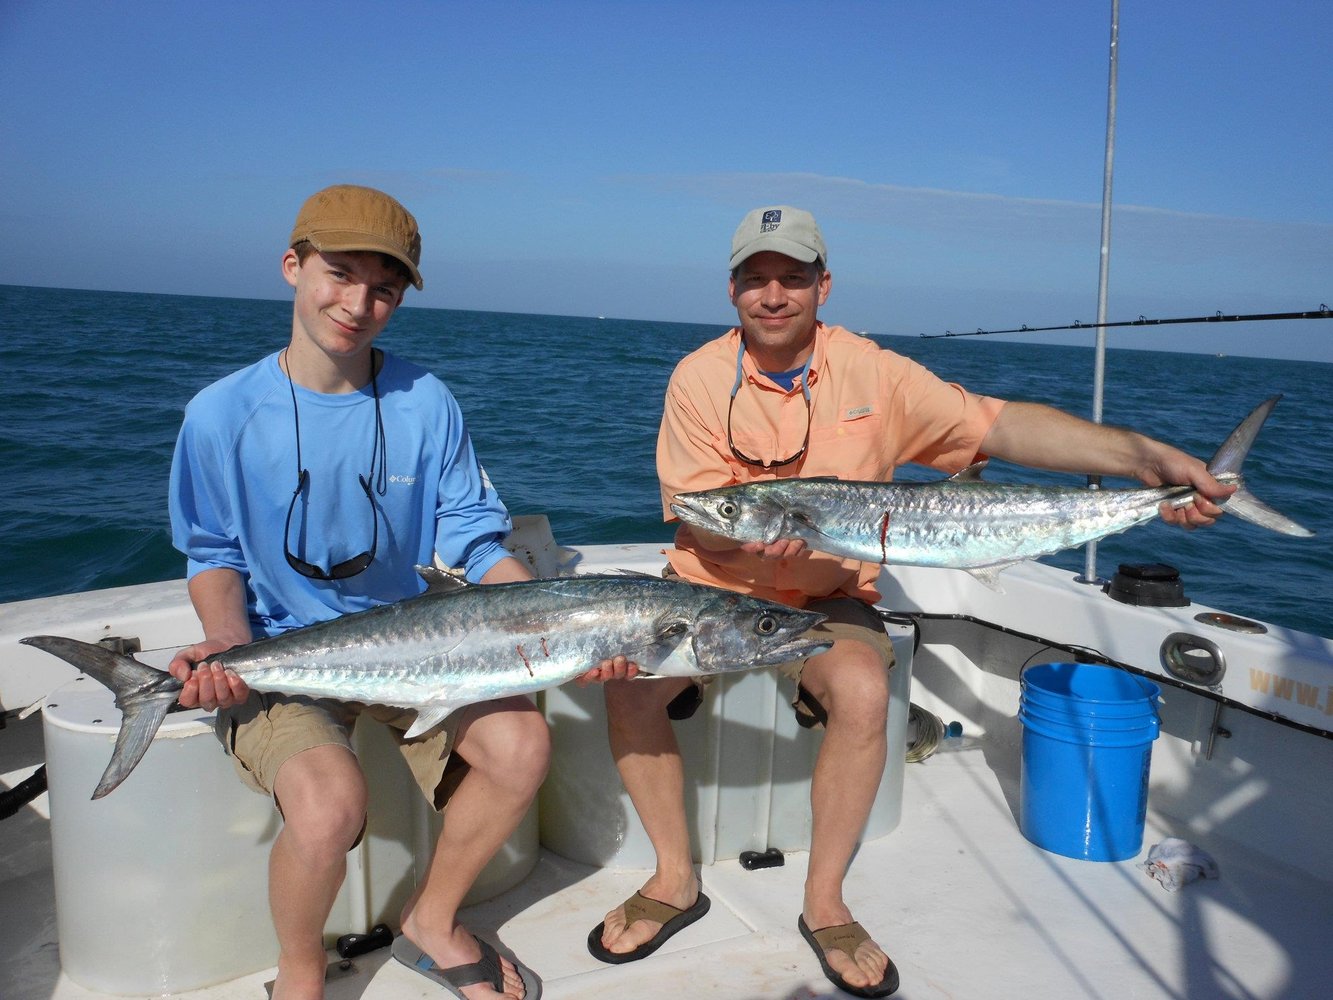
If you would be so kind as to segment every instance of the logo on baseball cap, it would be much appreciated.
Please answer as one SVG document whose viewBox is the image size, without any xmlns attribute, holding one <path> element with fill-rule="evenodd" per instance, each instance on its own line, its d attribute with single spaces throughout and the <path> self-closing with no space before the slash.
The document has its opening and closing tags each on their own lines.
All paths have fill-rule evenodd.
<svg viewBox="0 0 1333 1000">
<path fill-rule="evenodd" d="M 827 253 L 823 239 L 813 216 L 810 212 L 788 206 L 772 206 L 752 210 L 744 217 L 733 238 L 730 265 L 732 271 L 748 257 L 763 251 L 774 251 L 805 263 L 817 262 L 822 266 L 827 267 Z"/>
</svg>

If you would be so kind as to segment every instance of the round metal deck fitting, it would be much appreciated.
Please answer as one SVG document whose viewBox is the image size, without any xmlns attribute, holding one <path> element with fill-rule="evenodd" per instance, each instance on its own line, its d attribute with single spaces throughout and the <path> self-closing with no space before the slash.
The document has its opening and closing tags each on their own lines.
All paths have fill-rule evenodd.
<svg viewBox="0 0 1333 1000">
<path fill-rule="evenodd" d="M 1160 657 L 1165 668 L 1172 676 L 1189 683 L 1212 688 L 1219 685 L 1226 671 L 1225 655 L 1219 646 L 1211 640 L 1180 631 L 1169 635 L 1164 639 L 1160 648 Z"/>
<path fill-rule="evenodd" d="M 1214 612 L 1200 613 L 1194 616 L 1195 620 L 1201 623 L 1231 631 L 1248 634 L 1264 634 L 1269 630 L 1262 624 L 1252 620 L 1229 614 Z"/>
</svg>

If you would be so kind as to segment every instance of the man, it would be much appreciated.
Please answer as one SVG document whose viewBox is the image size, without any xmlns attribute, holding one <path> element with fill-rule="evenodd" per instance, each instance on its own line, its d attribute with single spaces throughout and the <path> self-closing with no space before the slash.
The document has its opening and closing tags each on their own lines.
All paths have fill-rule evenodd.
<svg viewBox="0 0 1333 1000">
<path fill-rule="evenodd" d="M 453 394 L 430 373 L 373 346 L 411 285 L 422 288 L 417 221 L 392 197 L 369 188 L 341 184 L 313 194 L 300 210 L 280 269 L 296 294 L 287 347 L 201 391 L 187 408 L 173 461 L 170 504 L 175 545 L 188 556 L 189 592 L 206 638 L 178 653 L 168 669 L 185 684 L 181 704 L 219 710 L 219 734 L 246 784 L 273 796 L 284 822 L 270 854 L 269 902 L 280 949 L 273 1000 L 319 1000 L 327 964 L 322 932 L 346 869 L 346 855 L 364 831 L 368 787 L 348 738 L 361 705 L 252 693 L 234 673 L 198 665 L 202 658 L 234 645 L 415 595 L 425 587 L 413 568 L 436 557 L 482 584 L 529 579 L 531 574 L 503 548 L 511 520 L 477 460 Z M 458 908 L 477 875 L 519 824 L 547 770 L 550 743 L 544 720 L 527 698 L 517 697 L 465 708 L 417 739 L 402 738 L 414 714 L 367 707 L 363 710 L 392 726 L 416 780 L 436 810 L 448 805 L 430 869 L 405 908 L 393 955 L 460 997 L 477 1000 L 539 997 L 541 985 L 529 969 L 503 959 L 456 921 Z M 633 676 L 633 669 L 620 657 L 584 674 L 583 680 Z"/>
<path fill-rule="evenodd" d="M 848 480 L 891 480 L 895 466 L 911 461 L 954 473 L 985 454 L 1048 469 L 1137 477 L 1147 484 L 1188 483 L 1201 493 L 1194 505 L 1161 516 L 1186 528 L 1211 523 L 1222 510 L 1204 497 L 1221 498 L 1233 492 L 1208 474 L 1203 463 L 1178 450 L 1130 431 L 1096 425 L 1045 406 L 983 397 L 946 382 L 911 361 L 817 318 L 832 289 L 825 245 L 813 216 L 797 208 L 774 206 L 754 210 L 746 216 L 733 237 L 729 291 L 740 325 L 679 362 L 668 386 L 656 457 L 665 512 L 675 494 L 776 477 L 836 476 Z M 811 551 L 798 538 L 743 545 L 681 525 L 669 555 L 669 574 L 826 612 L 833 649 L 782 669 L 797 684 L 793 705 L 803 725 L 824 724 L 825 732 L 812 777 L 812 835 L 799 927 L 831 981 L 854 996 L 885 997 L 897 989 L 898 971 L 880 946 L 855 922 L 842 894 L 842 881 L 873 802 L 888 752 L 885 736 L 892 648 L 872 607 L 880 567 Z M 612 911 L 588 939 L 592 954 L 612 963 L 640 959 L 708 909 L 690 859 L 680 756 L 668 714 L 680 718 L 698 706 L 698 695 L 679 681 L 648 685 L 607 684 L 606 691 L 612 753 L 657 855 L 657 870 L 635 897 Z"/>
</svg>

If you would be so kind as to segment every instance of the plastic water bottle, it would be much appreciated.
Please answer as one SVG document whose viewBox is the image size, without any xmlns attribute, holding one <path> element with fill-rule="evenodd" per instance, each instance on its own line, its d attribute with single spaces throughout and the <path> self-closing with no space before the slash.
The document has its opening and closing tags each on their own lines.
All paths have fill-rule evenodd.
<svg viewBox="0 0 1333 1000">
<path fill-rule="evenodd" d="M 936 753 L 980 749 L 982 740 L 978 737 L 964 735 L 962 724 L 956 720 L 947 724 L 944 728 L 935 751 Z"/>
<path fill-rule="evenodd" d="M 922 762 L 939 752 L 980 748 L 980 738 L 964 736 L 961 722 L 955 721 L 946 724 L 937 716 L 914 704 L 909 707 L 908 730 L 905 759 L 909 764 Z"/>
</svg>

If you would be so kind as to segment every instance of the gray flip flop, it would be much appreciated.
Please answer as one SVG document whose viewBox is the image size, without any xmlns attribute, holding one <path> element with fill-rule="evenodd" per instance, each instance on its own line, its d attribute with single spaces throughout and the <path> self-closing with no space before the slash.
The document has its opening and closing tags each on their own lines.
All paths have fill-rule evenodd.
<svg viewBox="0 0 1333 1000">
<path fill-rule="evenodd" d="M 396 960 L 437 983 L 459 1000 L 465 1000 L 460 988 L 484 982 L 498 992 L 503 992 L 503 973 L 498 952 L 487 942 L 474 936 L 483 955 L 479 962 L 443 969 L 427 954 L 404 935 L 399 935 L 393 942 L 391 953 Z M 524 1000 L 539 1000 L 542 993 L 541 980 L 529 969 L 511 957 L 512 962 L 524 985 Z"/>
</svg>

